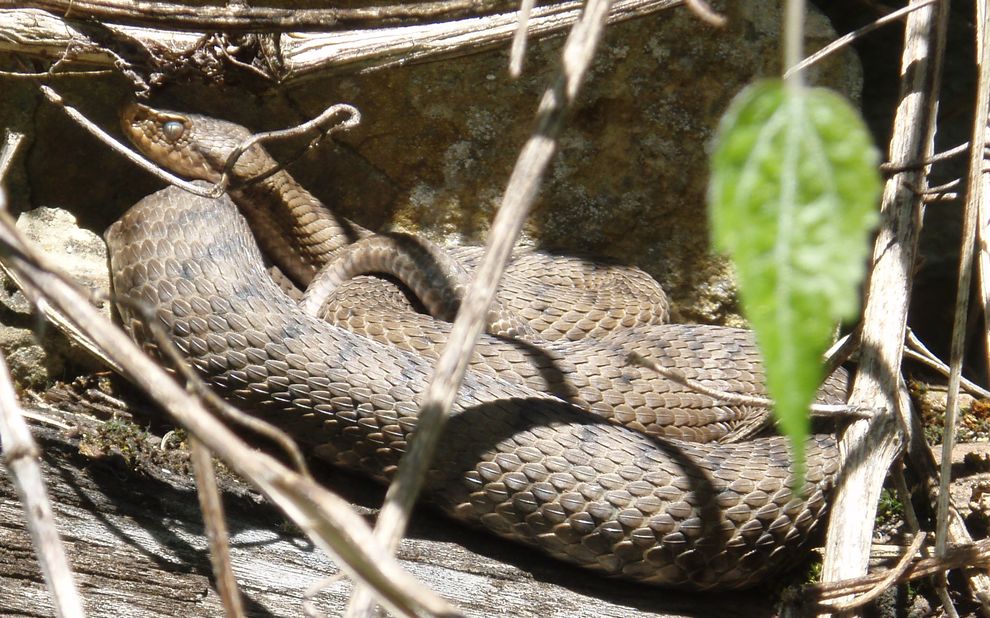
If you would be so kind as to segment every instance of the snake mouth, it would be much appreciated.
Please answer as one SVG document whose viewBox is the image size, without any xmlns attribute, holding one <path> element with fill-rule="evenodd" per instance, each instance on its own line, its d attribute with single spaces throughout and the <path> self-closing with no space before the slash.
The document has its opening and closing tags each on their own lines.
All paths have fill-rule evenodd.
<svg viewBox="0 0 990 618">
<path fill-rule="evenodd" d="M 120 113 L 122 127 L 127 134 L 129 127 L 133 125 L 138 118 L 145 118 L 149 116 L 151 110 L 146 106 L 135 101 L 128 101 L 123 106 Z"/>
</svg>

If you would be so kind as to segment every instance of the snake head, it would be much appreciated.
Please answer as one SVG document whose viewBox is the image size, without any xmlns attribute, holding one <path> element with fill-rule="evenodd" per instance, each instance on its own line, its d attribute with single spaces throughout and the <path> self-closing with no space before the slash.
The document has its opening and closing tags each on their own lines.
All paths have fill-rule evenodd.
<svg viewBox="0 0 990 618">
<path fill-rule="evenodd" d="M 124 133 L 141 152 L 158 164 L 182 176 L 214 182 L 218 181 L 229 154 L 242 142 L 250 137 L 251 133 L 245 128 L 236 124 L 203 116 L 156 109 L 136 102 L 132 102 L 125 105 L 121 113 L 121 125 Z M 248 156 L 256 148 L 252 149 L 238 160 L 233 172 L 238 176 L 248 177 L 257 172 L 257 167 Z"/>
</svg>

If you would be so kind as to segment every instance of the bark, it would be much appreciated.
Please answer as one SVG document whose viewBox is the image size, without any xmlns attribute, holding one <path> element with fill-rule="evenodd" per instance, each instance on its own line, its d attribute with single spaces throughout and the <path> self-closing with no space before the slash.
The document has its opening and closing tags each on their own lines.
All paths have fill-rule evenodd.
<svg viewBox="0 0 990 618">
<path fill-rule="evenodd" d="M 206 541 L 191 475 L 180 456 L 143 456 L 126 466 L 120 454 L 93 457 L 92 442 L 79 438 L 94 433 L 95 421 L 79 424 L 79 417 L 62 417 L 78 427 L 70 431 L 36 424 L 32 429 L 43 451 L 43 469 L 59 530 L 73 566 L 88 615 L 119 618 L 154 615 L 193 616 L 222 616 L 219 598 L 213 587 Z M 403 567 L 470 615 L 561 616 L 770 616 L 773 608 L 765 593 L 694 594 L 662 590 L 601 578 L 546 558 L 527 549 L 462 528 L 423 508 L 415 515 L 410 537 L 402 543 L 398 554 Z M 315 582 L 338 571 L 334 564 L 288 525 L 276 509 L 236 480 L 221 477 L 231 539 L 233 565 L 249 616 L 302 616 L 301 595 Z M 0 615 L 52 615 L 52 608 L 25 526 L 23 513 L 6 470 L 0 473 Z M 322 481 L 362 505 L 380 504 L 382 490 L 357 477 L 327 472 Z M 330 616 L 343 612 L 352 588 L 342 580 L 316 596 L 317 607 Z"/>
<path fill-rule="evenodd" d="M 275 33 L 240 37 L 170 29 L 175 25 L 160 17 L 157 24 L 160 29 L 104 23 L 97 28 L 88 22 L 60 18 L 39 9 L 0 9 L 0 52 L 13 52 L 25 57 L 64 62 L 62 68 L 86 66 L 121 69 L 138 81 L 152 83 L 182 68 L 196 70 L 212 81 L 222 81 L 226 70 L 235 66 L 250 69 L 269 81 L 282 83 L 329 74 L 351 73 L 485 51 L 508 44 L 518 26 L 518 12 L 510 11 L 482 17 L 408 26 L 354 28 L 347 30 L 283 34 Z M 527 24 L 530 38 L 563 35 L 578 18 L 582 3 L 577 0 L 566 0 L 535 8 Z M 677 0 L 616 0 L 609 16 L 609 22 L 623 21 L 676 6 Z"/>
</svg>

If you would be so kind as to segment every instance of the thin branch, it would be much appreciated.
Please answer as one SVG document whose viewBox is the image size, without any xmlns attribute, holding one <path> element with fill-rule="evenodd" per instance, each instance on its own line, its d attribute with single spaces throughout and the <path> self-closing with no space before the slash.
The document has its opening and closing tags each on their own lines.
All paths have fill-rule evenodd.
<svg viewBox="0 0 990 618">
<path fill-rule="evenodd" d="M 200 181 L 193 182 L 185 180 L 171 173 L 132 150 L 87 118 L 80 112 L 70 105 L 55 91 L 47 86 L 43 85 L 39 87 L 48 100 L 59 107 L 85 130 L 107 146 L 139 167 L 163 181 L 181 188 L 192 194 L 202 197 L 215 198 L 223 194 L 230 183 L 229 173 L 238 159 L 253 144 L 268 141 L 276 141 L 310 133 L 318 130 L 329 134 L 341 129 L 348 129 L 360 122 L 360 113 L 356 108 L 345 104 L 332 105 L 316 117 L 291 128 L 255 134 L 246 139 L 231 152 L 225 162 L 220 181 L 212 184 L 205 184 Z M 258 176 L 244 181 L 247 183 L 261 181 L 282 169 L 282 165 L 277 165 Z M 327 127 L 329 120 L 343 111 L 351 115 L 341 123 Z"/>
<path fill-rule="evenodd" d="M 727 22 L 726 17 L 718 13 L 704 0 L 685 0 L 685 4 L 689 10 L 704 22 L 711 26 L 718 28 L 724 27 Z"/>
<path fill-rule="evenodd" d="M 46 584 L 52 595 L 55 614 L 60 617 L 74 618 L 84 616 L 83 606 L 66 553 L 59 537 L 38 460 L 40 452 L 24 419 L 24 413 L 19 404 L 4 357 L 0 353 L 0 447 L 5 465 L 12 479 L 23 506 L 25 518 Z M 5 213 L 7 207 L 3 181 L 25 136 L 7 129 L 0 152 L 0 211 Z"/>
<path fill-rule="evenodd" d="M 367 71 L 490 50 L 501 47 L 513 38 L 519 27 L 519 11 L 508 11 L 479 18 L 386 28 L 379 24 L 332 32 L 294 32 L 279 39 L 280 54 L 274 65 L 262 70 L 252 64 L 250 70 L 262 73 L 266 79 L 281 84 L 330 73 Z M 120 71 L 122 66 L 142 90 L 147 88 L 146 80 L 139 73 L 155 74 L 172 68 L 158 64 L 161 58 L 181 59 L 192 68 L 198 68 L 199 57 L 216 53 L 211 49 L 204 49 L 203 37 L 198 34 L 173 30 L 164 24 L 161 30 L 127 26 L 111 26 L 110 33 L 130 46 L 150 50 L 139 59 L 122 59 L 105 41 L 94 38 L 90 31 L 74 23 L 34 9 L 6 10 L 0 7 L 0 50 L 49 60 L 62 58 L 69 47 L 73 49 L 72 62 L 88 66 L 110 66 Z M 531 40 L 562 34 L 577 21 L 582 0 L 556 0 L 534 6 L 527 24 L 527 38 Z M 614 23 L 648 15 L 680 5 L 683 0 L 614 0 L 608 22 Z M 244 62 L 227 54 L 223 59 L 246 69 Z M 215 65 L 211 63 L 210 79 L 216 78 Z"/>
<path fill-rule="evenodd" d="M 924 170 L 909 170 L 887 179 L 882 200 L 880 228 L 875 242 L 865 302 L 860 351 L 861 358 L 849 404 L 884 409 L 871 422 L 856 421 L 846 427 L 839 442 L 842 471 L 833 496 L 822 576 L 825 582 L 856 577 L 866 572 L 875 511 L 881 488 L 889 466 L 900 453 L 902 436 L 898 428 L 911 426 L 910 407 L 904 409 L 900 365 L 903 354 L 907 312 L 920 228 L 921 196 L 925 183 Z M 901 60 L 901 98 L 895 120 L 888 158 L 897 166 L 931 157 L 947 17 L 947 3 L 931 3 L 908 15 L 905 30 L 905 46 Z M 915 0 L 914 5 L 929 0 Z"/>
<path fill-rule="evenodd" d="M 513 37 L 510 50 L 509 73 L 511 77 L 518 78 L 522 72 L 522 67 L 525 55 L 529 21 L 535 1 L 536 0 L 521 0 L 518 18 L 518 26 Z"/>
<path fill-rule="evenodd" d="M 4 135 L 4 142 L 0 148 L 0 186 L 5 177 L 16 155 L 16 153 L 25 138 L 24 134 L 6 128 Z"/>
<path fill-rule="evenodd" d="M 922 558 L 911 562 L 902 574 L 897 578 L 895 583 L 904 583 L 949 570 L 962 568 L 973 569 L 987 568 L 990 564 L 990 540 L 985 539 L 971 544 L 950 547 L 943 558 Z M 877 582 L 885 578 L 886 573 L 874 573 L 863 577 L 835 582 L 809 585 L 803 589 L 803 594 L 812 599 L 818 599 L 817 603 L 821 606 L 821 601 L 865 592 L 873 588 Z"/>
<path fill-rule="evenodd" d="M 605 27 L 610 5 L 609 0 L 589 0 L 578 22 L 574 25 L 562 51 L 562 68 L 544 93 L 537 111 L 536 127 L 520 152 L 492 227 L 483 259 L 475 271 L 448 339 L 422 401 L 416 435 L 402 460 L 396 477 L 390 486 L 375 530 L 376 538 L 383 540 L 390 551 L 394 551 L 405 531 L 409 513 L 418 493 L 457 391 L 466 371 L 472 350 L 485 325 L 485 319 L 500 279 L 528 213 L 537 195 L 545 171 L 557 149 L 557 139 L 567 107 L 575 98 Z M 364 616 L 370 608 L 366 594 L 359 589 L 352 598 L 347 615 Z"/>
<path fill-rule="evenodd" d="M 944 556 L 947 548 L 948 531 L 949 483 L 951 478 L 952 450 L 954 446 L 958 413 L 958 398 L 963 358 L 976 236 L 977 218 L 982 202 L 986 201 L 982 179 L 983 172 L 984 146 L 986 142 L 988 113 L 990 115 L 990 41 L 987 37 L 988 29 L 984 27 L 980 29 L 982 37 L 977 43 L 979 70 L 977 86 L 977 99 L 971 134 L 970 163 L 960 251 L 957 288 L 950 354 L 950 369 L 943 435 L 941 477 L 937 514 L 936 551 L 937 556 Z M 982 14 L 978 8 L 978 15 L 985 15 L 985 0 L 977 0 L 977 5 L 984 5 Z"/>
<path fill-rule="evenodd" d="M 892 12 L 852 32 L 838 38 L 816 52 L 790 68 L 784 74 L 785 79 L 798 72 L 803 71 L 813 65 L 827 57 L 836 53 L 848 46 L 857 39 L 883 26 L 898 20 L 910 13 L 933 3 L 946 0 L 923 0 L 922 2 L 914 3 Z"/>
<path fill-rule="evenodd" d="M 918 361 L 948 377 L 950 373 L 950 367 L 940 359 L 926 347 L 922 341 L 915 335 L 911 329 L 908 329 L 907 336 L 908 347 L 905 351 L 905 357 Z M 960 385 L 974 396 L 986 399 L 990 399 L 990 392 L 962 376 L 960 376 Z"/>
<path fill-rule="evenodd" d="M 362 518 L 351 510 L 346 501 L 311 480 L 294 473 L 275 459 L 250 447 L 205 410 L 202 404 L 175 382 L 122 331 L 111 324 L 85 301 L 84 297 L 59 277 L 37 266 L 36 253 L 21 236 L 6 213 L 0 212 L 0 245 L 5 251 L 4 259 L 10 269 L 41 292 L 49 302 L 91 336 L 109 358 L 124 368 L 124 375 L 161 405 L 175 420 L 220 457 L 233 470 L 253 484 L 299 526 L 319 548 L 338 558 L 338 564 L 351 576 L 373 587 L 391 611 L 404 616 L 426 613 L 447 616 L 460 615 L 458 611 L 408 574 L 380 544 Z"/>
<path fill-rule="evenodd" d="M 303 600 L 302 605 L 304 615 L 308 618 L 325 618 L 328 616 L 319 610 L 316 606 L 314 599 L 319 593 L 342 580 L 340 573 L 320 579 L 307 588 L 303 594 Z"/>
<path fill-rule="evenodd" d="M 921 531 L 920 521 L 919 520 L 911 498 L 911 493 L 908 487 L 904 472 L 905 468 L 902 460 L 898 460 L 892 470 L 892 475 L 897 493 L 904 510 L 904 519 L 908 529 L 913 533 L 917 533 Z"/>
<path fill-rule="evenodd" d="M 253 134 L 242 142 L 229 153 L 222 169 L 221 177 L 212 190 L 210 197 L 217 197 L 225 191 L 229 183 L 233 168 L 241 156 L 253 145 L 275 141 L 280 141 L 313 133 L 318 133 L 323 136 L 339 131 L 345 131 L 360 125 L 361 115 L 357 108 L 347 104 L 335 104 L 330 106 L 317 116 L 294 127 Z M 244 181 L 243 184 L 255 184 L 279 172 L 285 166 L 277 164 L 270 169 Z M 334 124 L 329 121 L 340 114 L 347 114 L 347 118 Z"/>
<path fill-rule="evenodd" d="M 860 595 L 844 601 L 838 601 L 831 603 L 821 603 L 820 607 L 836 613 L 847 612 L 864 606 L 874 600 L 902 577 L 910 565 L 912 560 L 926 538 L 926 533 L 918 532 L 912 542 L 894 568 L 887 570 L 881 579 L 872 585 L 868 591 Z"/>
<path fill-rule="evenodd" d="M 775 405 L 774 400 L 764 397 L 734 393 L 710 388 L 698 381 L 687 378 L 681 371 L 663 367 L 651 359 L 634 352 L 629 355 L 628 359 L 630 363 L 646 367 L 661 376 L 696 392 L 712 398 L 714 405 L 738 405 L 751 406 L 768 409 L 772 409 Z M 834 417 L 838 415 L 848 418 L 868 419 L 872 417 L 871 411 L 867 409 L 859 409 L 843 404 L 816 404 L 809 405 L 809 410 L 814 416 L 825 417 Z"/>
<path fill-rule="evenodd" d="M 46 71 L 36 72 L 25 72 L 0 70 L 0 77 L 16 79 L 37 80 L 43 81 L 48 79 L 66 77 L 85 77 L 104 76 L 116 74 L 115 70 L 107 69 L 96 69 L 92 70 L 75 70 L 59 72 Z"/>
<path fill-rule="evenodd" d="M 978 259 L 978 277 L 981 303 L 984 321 L 984 350 L 986 357 L 990 360 L 990 236 L 990 205 L 985 198 L 979 201 L 977 235 Z M 982 38 L 989 27 L 985 22 L 987 9 L 986 5 L 982 2 L 977 2 L 978 20 L 977 36 Z M 990 190 L 990 178 L 985 173 L 982 177 L 982 189 L 984 197 Z M 987 69 L 985 63 L 980 67 L 981 73 Z M 987 371 L 990 372 L 990 362 L 987 362 Z"/>
<path fill-rule="evenodd" d="M 222 398 L 204 382 L 200 375 L 195 372 L 179 351 L 174 342 L 169 338 L 157 316 L 144 303 L 136 302 L 129 298 L 116 296 L 112 299 L 119 305 L 127 306 L 148 330 L 155 341 L 159 353 L 171 363 L 171 367 L 185 380 L 187 389 L 224 420 L 248 430 L 270 441 L 282 449 L 300 475 L 310 478 L 311 474 L 301 451 L 295 441 L 281 429 L 256 417 L 240 410 Z"/>
<path fill-rule="evenodd" d="M 58 617 L 73 618 L 84 616 L 83 605 L 75 584 L 73 573 L 57 531 L 51 506 L 44 483 L 39 463 L 40 452 L 21 414 L 5 359 L 0 353 L 0 438 L 5 466 L 10 474 L 22 504 L 25 518 L 46 585 L 52 596 L 55 613 Z"/>
<path fill-rule="evenodd" d="M 495 11 L 503 3 L 472 0 L 457 0 L 351 8 L 315 9 L 290 9 L 248 6 L 244 4 L 230 5 L 190 5 L 140 0 L 0 0 L 0 8 L 36 8 L 71 19 L 79 20 L 94 19 L 101 21 L 128 25 L 199 31 L 226 32 L 282 32 L 327 31 L 357 24 L 363 24 L 369 27 L 391 24 L 432 22 L 467 17 L 478 17 Z"/>
<path fill-rule="evenodd" d="M 168 183 L 180 187 L 193 194 L 203 197 L 216 197 L 224 192 L 225 187 L 221 187 L 219 183 L 206 189 L 201 185 L 192 183 L 161 169 L 156 165 L 137 154 L 87 118 L 80 112 L 70 105 L 53 89 L 41 84 L 40 89 L 44 96 L 51 102 L 62 109 L 65 113 L 85 130 L 112 149 L 139 167 Z"/>
<path fill-rule="evenodd" d="M 885 162 L 880 165 L 880 170 L 886 174 L 894 174 L 909 171 L 918 171 L 933 164 L 947 160 L 969 151 L 969 143 L 968 141 L 950 149 L 934 155 L 921 162 L 908 163 L 895 165 L 891 162 Z"/>
<path fill-rule="evenodd" d="M 227 618 L 241 618 L 245 615 L 243 601 L 233 573 L 229 550 L 229 538 L 219 491 L 216 482 L 215 472 L 210 450 L 193 436 L 190 440 L 192 462 L 200 506 L 203 516 L 210 552 L 211 564 L 216 581 L 216 586 L 221 598 Z"/>
<path fill-rule="evenodd" d="M 803 53 L 805 8 L 805 0 L 785 0 L 784 11 L 783 43 L 782 48 L 783 54 L 782 65 L 786 70 L 798 64 Z M 804 78 L 800 72 L 788 72 L 784 72 L 784 80 L 786 85 L 798 90 L 803 86 Z"/>
</svg>

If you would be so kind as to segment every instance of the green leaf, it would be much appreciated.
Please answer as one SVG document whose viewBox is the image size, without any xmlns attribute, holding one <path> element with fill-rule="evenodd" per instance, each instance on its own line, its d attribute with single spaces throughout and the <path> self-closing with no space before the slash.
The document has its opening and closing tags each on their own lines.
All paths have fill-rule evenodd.
<svg viewBox="0 0 990 618">
<path fill-rule="evenodd" d="M 877 220 L 877 201 L 881 186 L 878 169 L 879 155 L 859 114 L 840 96 L 828 90 L 789 87 L 776 79 L 753 83 L 735 98 L 720 124 L 713 155 L 709 197 L 714 247 L 732 257 L 737 271 L 743 309 L 754 330 L 765 359 L 769 394 L 776 402 L 776 414 L 782 429 L 792 442 L 798 482 L 803 478 L 804 444 L 809 428 L 808 408 L 823 377 L 822 355 L 829 345 L 836 321 L 854 317 L 858 309 L 858 293 L 867 258 L 869 235 Z"/>
</svg>

